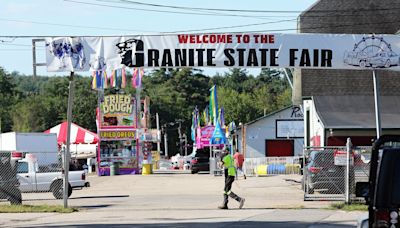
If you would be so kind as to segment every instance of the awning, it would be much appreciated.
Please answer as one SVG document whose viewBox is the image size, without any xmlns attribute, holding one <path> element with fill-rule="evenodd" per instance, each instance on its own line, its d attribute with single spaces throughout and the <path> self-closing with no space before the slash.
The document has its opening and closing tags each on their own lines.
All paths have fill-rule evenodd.
<svg viewBox="0 0 400 228">
<path fill-rule="evenodd" d="M 98 135 L 88 130 L 73 123 L 71 123 L 71 125 L 70 140 L 71 144 L 79 144 L 84 143 L 89 144 L 94 144 L 98 142 Z M 67 134 L 67 123 L 66 121 L 56 126 L 45 131 L 45 133 L 56 133 L 57 135 L 58 144 L 66 144 Z"/>
<path fill-rule="evenodd" d="M 376 128 L 374 98 L 373 96 L 354 96 L 348 95 L 346 96 L 314 96 L 313 99 L 316 110 L 325 128 L 338 129 L 372 129 Z M 400 96 L 380 96 L 381 127 L 388 129 L 400 129 Z"/>
</svg>

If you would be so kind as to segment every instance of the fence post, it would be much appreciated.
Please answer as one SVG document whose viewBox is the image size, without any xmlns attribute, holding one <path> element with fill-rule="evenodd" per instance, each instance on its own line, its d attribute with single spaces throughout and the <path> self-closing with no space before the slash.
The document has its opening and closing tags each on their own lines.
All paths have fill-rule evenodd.
<svg viewBox="0 0 400 228">
<path fill-rule="evenodd" d="M 346 170 L 345 187 L 345 202 L 346 204 L 350 204 L 350 155 L 352 146 L 351 139 L 349 138 L 347 138 L 346 147 L 346 152 L 347 150 L 346 157 Z"/>
</svg>

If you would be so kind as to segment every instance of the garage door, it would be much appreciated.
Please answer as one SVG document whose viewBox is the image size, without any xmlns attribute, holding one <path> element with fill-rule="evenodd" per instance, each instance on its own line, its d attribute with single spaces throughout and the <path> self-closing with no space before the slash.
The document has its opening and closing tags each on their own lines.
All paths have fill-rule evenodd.
<svg viewBox="0 0 400 228">
<path fill-rule="evenodd" d="M 265 145 L 266 145 L 265 154 L 268 157 L 273 157 L 290 156 L 294 156 L 294 140 L 289 140 L 285 139 L 287 140 L 266 140 Z"/>
</svg>

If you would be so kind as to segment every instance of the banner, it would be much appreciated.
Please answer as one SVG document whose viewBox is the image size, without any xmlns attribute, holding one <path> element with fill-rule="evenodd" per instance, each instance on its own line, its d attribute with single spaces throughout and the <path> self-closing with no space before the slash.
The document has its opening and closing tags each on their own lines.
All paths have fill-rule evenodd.
<svg viewBox="0 0 400 228">
<path fill-rule="evenodd" d="M 134 111 L 135 109 L 135 100 L 128 94 L 109 94 L 101 98 L 99 113 L 100 129 L 106 129 L 129 128 L 136 128 L 136 116 Z"/>
<path fill-rule="evenodd" d="M 47 71 L 66 71 L 111 70 L 120 68 L 124 66 L 129 67 L 159 68 L 164 67 L 254 67 L 260 68 L 265 67 L 339 69 L 366 69 L 374 67 L 399 70 L 400 37 L 396 35 L 372 35 L 338 34 L 259 34 L 234 33 L 230 34 L 192 34 L 110 37 L 63 37 L 46 39 Z"/>
</svg>

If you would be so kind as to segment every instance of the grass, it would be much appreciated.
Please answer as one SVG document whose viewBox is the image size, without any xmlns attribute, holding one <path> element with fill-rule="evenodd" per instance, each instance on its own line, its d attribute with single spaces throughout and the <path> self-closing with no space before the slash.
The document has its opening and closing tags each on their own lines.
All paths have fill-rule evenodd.
<svg viewBox="0 0 400 228">
<path fill-rule="evenodd" d="M 62 207 L 64 206 L 56 205 L 0 205 L 0 213 L 34 213 L 32 212 L 41 213 L 45 212 L 49 213 L 53 212 L 62 213 L 68 213 L 77 212 L 78 208 L 71 207 L 67 208 Z"/>
<path fill-rule="evenodd" d="M 356 203 L 352 204 L 338 203 L 334 203 L 329 206 L 329 209 L 338 210 L 336 209 L 347 211 L 368 211 L 368 206 L 364 204 Z"/>
</svg>

